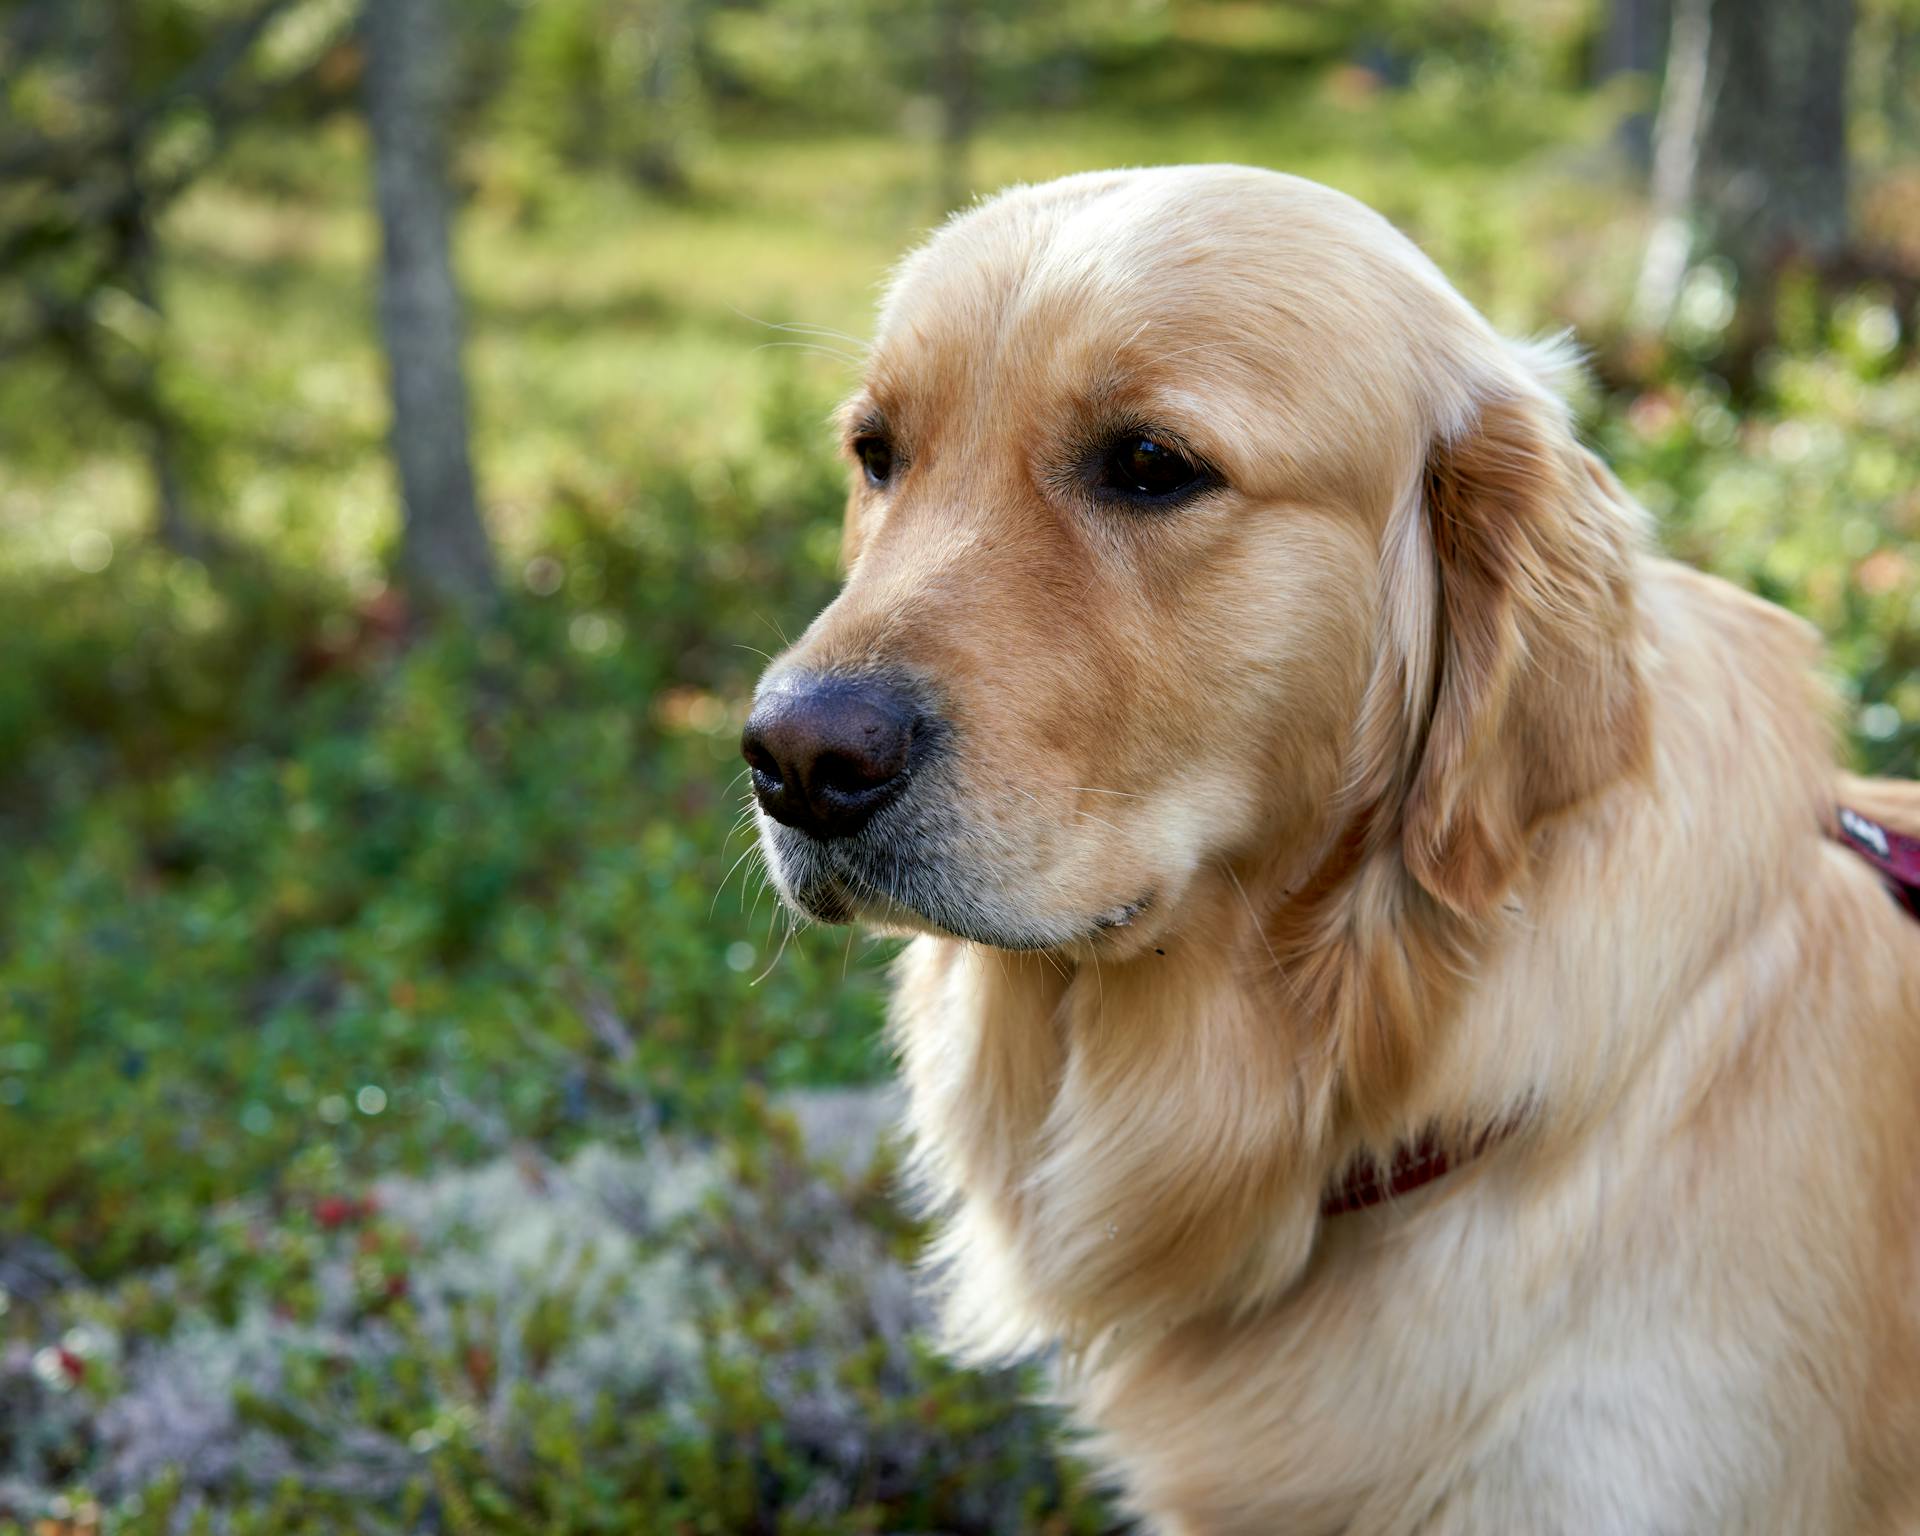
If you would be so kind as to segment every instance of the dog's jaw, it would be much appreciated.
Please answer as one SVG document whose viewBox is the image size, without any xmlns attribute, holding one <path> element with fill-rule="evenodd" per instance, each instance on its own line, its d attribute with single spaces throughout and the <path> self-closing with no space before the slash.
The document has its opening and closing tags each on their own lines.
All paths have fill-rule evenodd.
<svg viewBox="0 0 1920 1536">
<path fill-rule="evenodd" d="M 1011 952 L 1059 951 L 1071 955 L 1100 957 L 1132 952 L 1150 941 L 1161 913 L 1154 890 L 1102 905 L 1089 899 L 1039 917 L 937 841 L 917 832 L 909 818 L 880 819 L 871 831 L 853 839 L 823 841 L 758 814 L 759 833 L 769 875 L 781 899 L 801 919 L 829 924 L 857 923 L 888 933 L 958 939 Z"/>
</svg>

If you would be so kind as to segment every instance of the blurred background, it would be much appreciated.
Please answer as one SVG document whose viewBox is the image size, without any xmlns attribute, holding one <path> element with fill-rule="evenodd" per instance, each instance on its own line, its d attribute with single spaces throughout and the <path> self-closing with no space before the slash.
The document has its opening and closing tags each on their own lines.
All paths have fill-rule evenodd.
<svg viewBox="0 0 1920 1536">
<path fill-rule="evenodd" d="M 1593 361 L 1582 421 L 1679 554 L 1803 612 L 1829 636 L 1856 760 L 1910 775 L 1920 730 L 1920 0 L 334 0 L 4 0 L 0 5 L 0 1532 L 1096 1532 L 1118 1527 L 1020 1374 L 957 1374 L 933 1357 L 904 1265 L 917 1231 L 889 1194 L 894 1153 L 876 1138 L 884 948 L 839 931 L 787 935 L 742 826 L 736 737 L 757 668 L 832 592 L 841 482 L 824 417 L 852 380 L 887 265 L 953 208 L 1006 183 L 1122 164 L 1235 159 L 1321 178 L 1382 208 L 1509 331 L 1573 329 Z"/>
</svg>

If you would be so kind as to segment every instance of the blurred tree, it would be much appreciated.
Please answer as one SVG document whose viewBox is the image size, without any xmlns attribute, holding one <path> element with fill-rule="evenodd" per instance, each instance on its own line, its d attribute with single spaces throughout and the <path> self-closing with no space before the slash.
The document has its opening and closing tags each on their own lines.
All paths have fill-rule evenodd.
<svg viewBox="0 0 1920 1536">
<path fill-rule="evenodd" d="M 703 118 L 702 39 L 712 0 L 546 0 L 530 11 L 517 35 L 507 116 L 548 149 L 578 163 L 613 163 L 649 186 L 677 191 L 687 184 L 687 142 Z"/>
<path fill-rule="evenodd" d="M 405 511 L 400 566 L 408 589 L 430 609 L 473 612 L 491 606 L 496 593 L 490 546 L 477 509 L 469 449 L 468 404 L 461 355 L 461 303 L 451 263 L 446 121 L 452 104 L 453 54 L 445 0 L 368 0 L 363 23 L 366 48 L 365 101 L 373 142 L 376 197 L 383 238 L 380 315 L 392 391 L 391 443 Z"/>
<path fill-rule="evenodd" d="M 1915 92 L 1920 83 L 1920 0 L 1862 0 L 1859 23 L 1861 32 L 1860 60 L 1871 70 L 1870 87 L 1888 146 L 1898 149 L 1910 146 L 1920 122 L 1920 111 L 1916 110 Z"/>
<path fill-rule="evenodd" d="M 1106 31 L 1079 0 L 1025 8 L 1010 0 L 775 0 L 767 5 L 726 15 L 716 51 L 736 82 L 771 102 L 813 113 L 820 101 L 852 120 L 891 121 L 931 148 L 928 188 L 936 219 L 963 205 L 972 194 L 970 166 L 974 138 L 991 94 L 1001 95 L 1013 80 L 1025 85 L 1036 56 L 1056 52 L 1057 34 L 1074 20 L 1086 21 L 1080 42 Z"/>
<path fill-rule="evenodd" d="M 1654 189 L 1658 219 L 1643 266 L 1636 305 L 1644 321 L 1665 325 L 1691 262 L 1703 255 L 1719 257 L 1732 269 L 1739 304 L 1729 345 L 1737 366 L 1765 341 L 1777 276 L 1789 264 L 1820 266 L 1844 251 L 1848 236 L 1847 72 L 1854 16 L 1854 0 L 1676 0 L 1666 78 L 1655 137 Z"/>
<path fill-rule="evenodd" d="M 936 187 L 940 212 L 944 214 L 961 206 L 971 193 L 969 169 L 971 142 L 978 113 L 976 0 L 936 0 L 936 34 L 929 73 L 939 111 Z"/>
<path fill-rule="evenodd" d="M 167 388 L 168 341 L 155 226 L 163 209 L 213 163 L 236 129 L 270 94 L 312 69 L 325 29 L 276 50 L 264 45 L 274 25 L 301 7 L 301 0 L 258 0 L 247 6 L 174 0 L 29 0 L 0 15 L 0 69 L 9 87 L 0 97 L 0 268 L 13 280 L 0 311 L 0 359 L 40 350 L 58 357 L 140 438 L 153 483 L 157 532 L 165 543 L 183 553 L 206 555 L 215 541 L 192 506 L 193 435 Z"/>
<path fill-rule="evenodd" d="M 1609 0 L 1605 29 L 1601 36 L 1598 75 L 1603 80 L 1626 75 L 1641 83 L 1645 92 L 1623 118 L 1617 131 L 1619 145 L 1638 173 L 1644 176 L 1651 171 L 1653 157 L 1654 93 L 1671 27 L 1671 0 Z"/>
</svg>

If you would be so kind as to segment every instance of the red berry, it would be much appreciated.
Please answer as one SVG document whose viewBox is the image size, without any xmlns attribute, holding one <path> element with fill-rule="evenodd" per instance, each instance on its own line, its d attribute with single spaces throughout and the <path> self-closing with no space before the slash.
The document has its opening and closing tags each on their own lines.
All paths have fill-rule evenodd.
<svg viewBox="0 0 1920 1536">
<path fill-rule="evenodd" d="M 316 1201 L 314 1208 L 315 1217 L 322 1226 L 329 1229 L 337 1228 L 357 1219 L 360 1213 L 358 1205 L 350 1199 L 338 1196 L 326 1196 Z"/>
</svg>

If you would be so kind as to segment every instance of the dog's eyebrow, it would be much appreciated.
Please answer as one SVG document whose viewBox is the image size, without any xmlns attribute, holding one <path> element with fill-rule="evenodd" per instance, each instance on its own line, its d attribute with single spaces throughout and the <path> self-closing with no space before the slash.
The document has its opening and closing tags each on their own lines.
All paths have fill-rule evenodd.
<svg viewBox="0 0 1920 1536">
<path fill-rule="evenodd" d="M 885 414 L 875 402 L 865 397 L 857 397 L 844 403 L 835 413 L 835 419 L 843 440 L 849 441 L 866 435 L 891 436 L 891 430 Z"/>
<path fill-rule="evenodd" d="M 1168 385 L 1162 381 L 1125 372 L 1110 372 L 1094 381 L 1083 393 L 1083 407 L 1096 416 L 1138 418 L 1165 422 L 1169 427 L 1187 422 L 1200 431 L 1210 415 L 1205 397 L 1190 389 Z"/>
<path fill-rule="evenodd" d="M 1082 405 L 1083 416 L 1097 432 L 1140 431 L 1165 436 L 1194 457 L 1208 461 L 1212 468 L 1223 469 L 1224 446 L 1215 409 L 1197 393 L 1110 376 L 1086 392 Z"/>
</svg>

